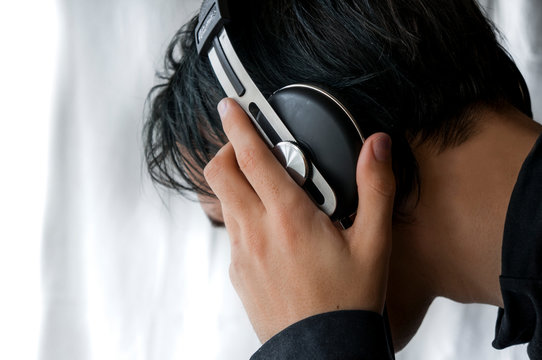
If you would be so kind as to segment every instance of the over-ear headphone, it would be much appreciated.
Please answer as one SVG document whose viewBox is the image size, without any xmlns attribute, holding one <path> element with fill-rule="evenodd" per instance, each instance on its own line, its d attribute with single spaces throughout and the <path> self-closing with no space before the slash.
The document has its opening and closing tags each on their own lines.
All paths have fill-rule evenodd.
<svg viewBox="0 0 542 360">
<path fill-rule="evenodd" d="M 295 181 L 308 193 L 311 198 L 333 221 L 337 221 L 343 228 L 350 227 L 357 208 L 356 164 L 365 137 L 351 114 L 339 100 L 321 88 L 310 84 L 294 84 L 279 89 L 266 100 L 245 69 L 235 51 L 224 26 L 231 20 L 227 0 L 204 0 L 199 15 L 199 21 L 195 31 L 195 39 L 198 52 L 201 56 L 207 55 L 217 78 L 228 97 L 234 98 L 249 116 L 262 137 L 278 159 Z"/>
</svg>

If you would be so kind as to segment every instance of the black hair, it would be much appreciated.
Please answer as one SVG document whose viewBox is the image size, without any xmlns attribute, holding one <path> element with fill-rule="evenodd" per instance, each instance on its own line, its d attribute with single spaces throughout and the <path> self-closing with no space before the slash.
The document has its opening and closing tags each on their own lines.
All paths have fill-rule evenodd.
<svg viewBox="0 0 542 360">
<path fill-rule="evenodd" d="M 397 179 L 396 208 L 401 206 L 408 195 L 419 188 L 418 168 L 411 146 L 429 141 L 441 150 L 463 143 L 475 130 L 475 111 L 479 105 L 499 106 L 508 103 L 532 117 L 526 84 L 511 58 L 499 44 L 495 28 L 474 0 L 247 0 L 229 2 L 233 20 L 227 28 L 235 48 L 247 70 L 264 95 L 268 96 L 281 87 L 294 83 L 310 83 L 322 86 L 344 102 L 366 135 L 383 130 L 392 136 L 394 171 Z M 197 15 L 176 33 L 169 46 L 165 60 L 165 71 L 159 76 L 163 82 L 152 89 L 149 95 L 150 110 L 144 131 L 146 160 L 152 180 L 185 193 L 211 194 L 203 179 L 202 170 L 226 140 L 215 108 L 220 99 L 225 96 L 206 57 L 198 57 L 194 40 L 194 29 L 197 24 Z"/>
</svg>

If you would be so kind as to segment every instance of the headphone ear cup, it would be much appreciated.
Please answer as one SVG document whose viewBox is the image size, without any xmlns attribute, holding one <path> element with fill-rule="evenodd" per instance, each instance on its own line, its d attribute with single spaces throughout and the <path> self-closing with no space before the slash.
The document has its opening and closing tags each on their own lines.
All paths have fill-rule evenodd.
<svg viewBox="0 0 542 360">
<path fill-rule="evenodd" d="M 337 201 L 337 208 L 331 216 L 331 220 L 341 220 L 349 217 L 356 212 L 358 200 L 356 181 L 356 169 L 358 157 L 363 143 L 363 136 L 348 111 L 333 97 L 326 92 L 311 85 L 296 84 L 288 86 L 277 91 L 267 100 L 297 141 L 298 145 L 309 159 L 319 170 L 334 191 Z M 316 202 L 319 194 L 314 194 L 314 185 L 310 182 L 310 178 L 304 187 Z"/>
</svg>

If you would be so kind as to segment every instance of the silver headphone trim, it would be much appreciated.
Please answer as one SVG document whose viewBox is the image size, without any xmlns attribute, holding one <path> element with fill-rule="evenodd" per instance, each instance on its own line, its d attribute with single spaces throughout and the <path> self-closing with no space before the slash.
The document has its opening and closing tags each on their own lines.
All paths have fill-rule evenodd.
<svg viewBox="0 0 542 360">
<path fill-rule="evenodd" d="M 214 47 L 209 50 L 208 55 L 211 65 L 221 85 L 227 96 L 235 99 L 249 117 L 260 133 L 269 147 L 272 149 L 273 145 L 261 128 L 249 109 L 250 103 L 254 103 L 260 110 L 277 133 L 282 141 L 291 141 L 295 142 L 295 139 L 262 94 L 251 78 L 240 60 L 233 47 L 225 29 L 223 28 L 218 37 L 219 42 L 227 59 L 246 91 L 244 95 L 239 96 L 235 90 L 218 58 L 217 53 Z M 333 214 L 337 207 L 337 201 L 335 193 L 327 181 L 311 161 L 311 180 L 324 197 L 324 204 L 317 206 L 329 216 Z"/>
</svg>

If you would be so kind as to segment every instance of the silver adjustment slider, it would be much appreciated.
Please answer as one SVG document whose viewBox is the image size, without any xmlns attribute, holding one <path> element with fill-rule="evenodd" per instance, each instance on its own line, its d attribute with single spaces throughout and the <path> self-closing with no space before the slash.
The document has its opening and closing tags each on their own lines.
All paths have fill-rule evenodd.
<svg viewBox="0 0 542 360">
<path fill-rule="evenodd" d="M 289 174 L 296 182 L 300 186 L 304 185 L 309 176 L 309 164 L 303 152 L 295 143 L 289 142 L 279 142 L 272 150 L 272 152 Z"/>
</svg>

